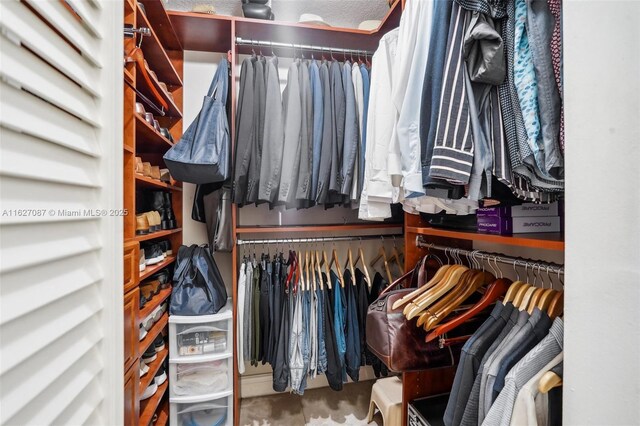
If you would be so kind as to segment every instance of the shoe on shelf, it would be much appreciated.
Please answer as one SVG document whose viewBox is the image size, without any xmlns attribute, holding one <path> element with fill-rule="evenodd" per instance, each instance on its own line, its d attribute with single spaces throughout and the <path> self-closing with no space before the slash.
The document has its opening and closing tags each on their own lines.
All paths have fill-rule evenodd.
<svg viewBox="0 0 640 426">
<path fill-rule="evenodd" d="M 144 328 L 142 324 L 140 324 L 139 331 L 139 340 L 141 341 L 146 337 L 147 333 L 147 329 Z"/>
<path fill-rule="evenodd" d="M 159 231 L 160 229 L 161 222 L 160 221 L 158 216 L 158 218 L 155 216 L 153 211 L 149 211 L 144 213 L 146 216 L 149 223 L 149 232 L 151 233 Z"/>
<path fill-rule="evenodd" d="M 154 119 L 153 127 L 155 128 L 156 132 L 160 133 L 160 125 L 158 121 Z"/>
<path fill-rule="evenodd" d="M 163 137 L 164 137 L 172 143 L 174 143 L 174 140 L 171 134 L 167 128 L 160 128 L 160 132 Z"/>
<path fill-rule="evenodd" d="M 143 294 L 142 289 L 141 288 L 140 294 L 139 310 L 143 309 L 149 299 Z"/>
<path fill-rule="evenodd" d="M 139 175 L 144 175 L 144 168 L 143 163 L 141 157 L 135 157 L 135 173 Z"/>
<path fill-rule="evenodd" d="M 145 297 L 147 301 L 151 301 L 153 299 L 154 293 L 153 286 L 151 282 L 147 281 L 140 284 L 140 287 L 141 297 Z"/>
<path fill-rule="evenodd" d="M 148 331 L 152 328 L 154 324 L 153 315 L 151 314 L 149 315 L 141 321 L 141 327 L 142 327 L 147 331 Z"/>
<path fill-rule="evenodd" d="M 145 362 L 144 361 L 140 361 L 140 377 L 142 377 L 148 373 L 149 369 L 149 368 Z"/>
<path fill-rule="evenodd" d="M 171 184 L 172 179 L 170 173 L 168 169 L 160 169 L 160 180 L 168 184 Z"/>
<path fill-rule="evenodd" d="M 156 227 L 156 231 L 160 231 L 161 229 L 161 225 L 162 221 L 160 213 L 156 210 L 154 210 L 150 213 L 153 215 L 154 219 L 154 223 Z"/>
<path fill-rule="evenodd" d="M 157 359 L 157 353 L 153 345 L 151 345 L 145 352 L 142 356 L 142 360 L 147 364 L 151 363 Z"/>
<path fill-rule="evenodd" d="M 143 272 L 146 268 L 146 264 L 145 253 L 143 248 L 140 248 L 139 267 L 139 272 Z"/>
<path fill-rule="evenodd" d="M 164 301 L 160 306 L 161 309 L 163 313 L 167 311 L 168 307 L 168 301 Z"/>
<path fill-rule="evenodd" d="M 162 308 L 159 306 L 155 308 L 150 315 L 155 323 L 155 322 L 159 321 L 163 314 Z"/>
<path fill-rule="evenodd" d="M 167 379 L 166 372 L 163 366 L 160 366 L 155 376 L 154 375 L 154 380 L 155 384 L 159 386 L 163 384 L 166 380 Z"/>
<path fill-rule="evenodd" d="M 140 401 L 145 400 L 151 397 L 157 392 L 158 386 L 154 379 L 150 384 L 145 390 L 142 395 L 141 394 Z"/>
<path fill-rule="evenodd" d="M 162 229 L 173 229 L 177 228 L 177 224 L 175 216 L 172 205 L 172 197 L 170 192 L 162 192 L 163 200 L 163 208 L 165 212 L 165 219 L 162 223 Z"/>
<path fill-rule="evenodd" d="M 170 275 L 169 270 L 166 268 L 150 276 L 150 279 L 157 280 L 160 282 L 160 287 L 161 289 L 166 288 L 166 283 L 167 285 L 170 281 Z"/>
<path fill-rule="evenodd" d="M 164 339 L 162 335 L 159 335 L 154 342 L 154 346 L 157 353 L 158 352 L 162 351 L 165 347 L 165 343 Z"/>
<path fill-rule="evenodd" d="M 149 233 L 150 231 L 150 225 L 148 219 L 148 217 L 144 214 L 139 214 L 141 215 L 136 215 L 136 235 L 145 235 Z"/>
<path fill-rule="evenodd" d="M 143 116 L 146 114 L 146 111 L 143 104 L 139 102 L 136 102 L 135 107 L 135 112 L 140 115 Z"/>
<path fill-rule="evenodd" d="M 160 246 L 165 256 L 168 256 L 173 254 L 170 242 L 168 241 L 170 240 L 162 240 L 157 242 L 157 244 L 160 245 Z"/>
<path fill-rule="evenodd" d="M 152 127 L 154 127 L 154 122 L 155 120 L 153 114 L 149 112 L 146 112 L 144 116 L 146 122 Z"/>
<path fill-rule="evenodd" d="M 151 166 L 151 178 L 153 179 L 160 180 L 160 170 L 159 166 Z"/>
<path fill-rule="evenodd" d="M 148 162 L 144 162 L 142 163 L 143 171 L 143 175 L 147 177 L 151 177 L 152 173 L 151 169 L 152 167 L 150 163 Z"/>
<path fill-rule="evenodd" d="M 158 244 L 153 243 L 145 246 L 145 262 L 147 266 L 156 264 L 163 261 L 164 257 L 162 251 L 158 245 Z"/>
</svg>

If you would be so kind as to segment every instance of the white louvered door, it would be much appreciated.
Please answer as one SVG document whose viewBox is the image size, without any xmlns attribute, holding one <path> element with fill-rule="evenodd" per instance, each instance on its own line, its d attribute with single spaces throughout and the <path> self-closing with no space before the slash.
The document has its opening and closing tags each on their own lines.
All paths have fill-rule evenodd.
<svg viewBox="0 0 640 426">
<path fill-rule="evenodd" d="M 122 1 L 50 0 L 0 0 L 0 410 L 0 423 L 4 425 L 85 424 L 121 425 L 123 416 L 122 219 L 118 210 L 122 208 Z"/>
</svg>

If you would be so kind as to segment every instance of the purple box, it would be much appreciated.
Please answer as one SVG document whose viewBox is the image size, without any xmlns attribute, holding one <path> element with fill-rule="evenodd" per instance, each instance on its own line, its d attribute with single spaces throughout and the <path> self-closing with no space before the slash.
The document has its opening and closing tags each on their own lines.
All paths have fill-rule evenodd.
<svg viewBox="0 0 640 426">
<path fill-rule="evenodd" d="M 486 207 L 477 209 L 477 216 L 488 217 L 486 216 L 501 217 L 511 217 L 511 206 L 496 206 L 494 207 Z"/>
<path fill-rule="evenodd" d="M 508 217 L 490 216 L 477 216 L 477 232 L 482 233 L 486 233 L 500 235 L 512 235 L 513 230 L 512 223 L 512 219 Z"/>
</svg>

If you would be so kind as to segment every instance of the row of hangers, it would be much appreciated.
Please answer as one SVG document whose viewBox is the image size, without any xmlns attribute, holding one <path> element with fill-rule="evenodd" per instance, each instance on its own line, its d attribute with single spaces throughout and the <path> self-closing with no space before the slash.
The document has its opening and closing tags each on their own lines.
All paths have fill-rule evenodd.
<svg viewBox="0 0 640 426">
<path fill-rule="evenodd" d="M 281 240 L 282 245 L 289 242 L 289 259 L 284 263 L 291 266 L 286 282 L 287 289 L 292 279 L 296 286 L 300 283 L 300 289 L 305 290 L 316 290 L 317 286 L 324 290 L 323 280 L 318 280 L 315 276 L 322 276 L 323 271 L 329 277 L 333 268 L 340 284 L 344 289 L 345 281 L 342 270 L 348 268 L 352 277 L 355 277 L 355 269 L 359 265 L 364 275 L 366 282 L 370 290 L 373 282 L 366 263 L 361 238 L 357 251 L 357 255 L 354 261 L 354 255 L 351 245 L 348 246 L 346 258 L 344 265 L 339 261 L 337 248 L 334 241 L 330 256 L 326 251 L 324 241 L 322 241 L 322 251 L 318 246 L 318 240 L 297 241 L 304 244 L 316 242 L 316 247 L 297 251 L 292 249 L 292 241 Z M 391 266 L 395 264 L 400 273 L 404 275 L 403 260 L 403 254 L 398 248 L 393 237 L 394 245 L 389 256 L 384 245 L 384 237 L 380 237 L 382 242 L 377 255 L 368 265 L 373 268 L 381 261 L 389 282 L 393 281 L 392 270 Z M 283 254 L 283 246 L 280 251 L 276 250 L 274 258 L 279 255 L 284 262 Z M 254 244 L 253 260 L 256 261 L 256 244 Z M 268 259 L 271 253 L 267 252 L 267 256 L 263 255 L 263 260 Z M 329 289 L 332 289 L 331 279 L 327 281 Z M 246 261 L 250 259 L 245 253 L 242 258 Z M 355 280 L 351 280 L 354 286 Z"/>
<path fill-rule="evenodd" d="M 467 262 L 471 267 L 464 266 L 458 249 L 449 249 L 455 262 L 451 263 L 446 250 L 447 261 L 445 265 L 435 256 L 429 255 L 422 259 L 421 268 L 426 267 L 427 258 L 437 258 L 441 265 L 432 278 L 426 283 L 394 303 L 392 307 L 395 310 L 404 306 L 403 313 L 408 320 L 417 318 L 416 324 L 428 332 L 426 342 L 434 340 L 474 317 L 504 295 L 503 303 L 510 302 L 521 311 L 526 310 L 530 315 L 537 308 L 546 312 L 552 319 L 563 313 L 563 291 L 554 290 L 548 266 L 546 269 L 549 286 L 545 287 L 541 274 L 545 269 L 541 264 L 515 260 L 513 264 L 517 277 L 514 282 L 504 277 L 495 259 L 495 267 L 488 261 L 493 273 L 485 271 L 483 264 L 477 258 L 477 251 L 467 254 Z M 483 293 L 482 299 L 458 316 L 442 325 L 443 320 L 459 308 L 475 292 Z M 526 274 L 525 281 L 521 280 L 516 267 L 520 262 L 524 263 Z M 529 272 L 534 272 L 532 284 L 529 276 Z M 542 287 L 535 286 L 541 277 Z M 558 272 L 558 279 L 562 282 Z"/>
<path fill-rule="evenodd" d="M 354 59 L 354 52 L 350 51 L 350 59 L 352 63 L 357 61 L 359 65 L 364 64 L 370 68 L 371 64 L 369 56 L 366 51 L 362 51 L 357 50 L 357 55 Z M 333 49 L 329 48 L 328 49 L 324 48 L 311 46 L 311 59 L 314 60 L 313 50 L 316 49 L 321 52 L 321 60 L 325 60 L 329 59 L 333 61 L 337 60 L 333 54 Z M 309 50 L 297 48 L 295 44 L 290 44 L 289 48 L 293 49 L 293 58 L 305 59 L 304 50 Z M 258 54 L 264 57 L 260 45 L 255 43 L 253 40 L 249 40 L 252 47 L 251 51 L 254 56 Z M 343 57 L 343 61 L 347 61 L 347 53 L 342 50 Z M 273 44 L 271 44 L 271 55 L 275 57 L 276 55 L 273 49 Z M 323 53 L 328 50 L 330 57 L 327 59 Z M 300 54 L 296 57 L 296 50 Z M 256 54 L 256 46 L 258 50 Z M 362 52 L 363 58 L 361 55 Z"/>
</svg>

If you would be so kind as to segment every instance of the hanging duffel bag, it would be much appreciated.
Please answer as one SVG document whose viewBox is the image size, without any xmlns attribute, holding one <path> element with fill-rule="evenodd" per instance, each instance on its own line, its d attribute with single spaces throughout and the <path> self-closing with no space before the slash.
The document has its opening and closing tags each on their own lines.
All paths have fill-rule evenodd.
<svg viewBox="0 0 640 426">
<path fill-rule="evenodd" d="M 179 142 L 166 152 L 163 158 L 173 178 L 185 182 L 200 184 L 226 181 L 230 174 L 230 140 L 228 120 L 225 108 L 227 96 L 229 64 L 224 57 L 219 64 L 208 92 L 204 98 L 202 107 L 199 113 L 183 135 Z"/>
</svg>

